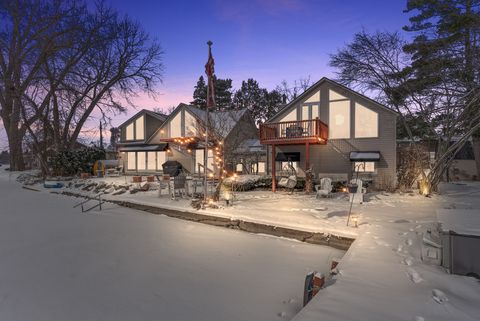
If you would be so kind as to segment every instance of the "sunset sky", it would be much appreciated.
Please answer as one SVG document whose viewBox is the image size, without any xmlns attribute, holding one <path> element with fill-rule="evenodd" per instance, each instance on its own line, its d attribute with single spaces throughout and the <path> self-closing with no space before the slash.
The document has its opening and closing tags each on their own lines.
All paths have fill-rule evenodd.
<svg viewBox="0 0 480 321">
<path fill-rule="evenodd" d="M 241 81 L 250 78 L 256 79 L 262 87 L 272 89 L 284 79 L 291 83 L 296 79 L 309 76 L 313 82 L 324 76 L 333 77 L 333 71 L 328 65 L 329 55 L 352 39 L 353 34 L 364 28 L 369 31 L 382 30 L 399 30 L 408 22 L 408 15 L 403 12 L 407 0 L 347 0 L 337 1 L 315 0 L 244 0 L 240 1 L 212 0 L 139 1 L 123 0 L 106 0 L 111 6 L 139 21 L 151 35 L 159 40 L 164 50 L 164 62 L 165 68 L 164 83 L 157 87 L 157 100 L 141 94 L 133 100 L 139 108 L 152 109 L 156 107 L 168 108 L 181 102 L 191 102 L 193 88 L 199 76 L 204 73 L 204 65 L 207 59 L 207 41 L 212 40 L 214 44 L 212 49 L 216 64 L 215 68 L 218 78 L 232 78 L 234 88 L 240 87 Z M 118 125 L 137 111 L 131 109 L 127 114 L 116 117 L 113 125 Z M 0 133 L 0 149 L 7 146 L 4 133 Z"/>
<path fill-rule="evenodd" d="M 366 0 L 362 1 L 352 0 L 333 1 L 311 0 L 255 0 L 233 1 L 220 0 L 202 1 L 150 1 L 110 0 L 111 5 L 141 22 L 148 32 L 159 40 L 165 51 L 164 59 L 165 69 L 164 84 L 158 88 L 159 96 L 156 101 L 147 97 L 136 99 L 137 104 L 142 108 L 166 107 L 190 101 L 195 83 L 204 70 L 207 54 L 207 40 L 213 40 L 213 53 L 216 63 L 216 75 L 221 78 L 232 78 L 235 89 L 240 87 L 241 81 L 253 77 L 264 87 L 272 89 L 284 79 L 290 82 L 301 77 L 311 76 L 313 82 L 324 76 L 333 76 L 332 69 L 328 67 L 329 55 L 352 39 L 352 35 L 363 28 L 370 30 L 398 30 L 407 23 L 407 15 L 403 13 L 406 0 Z"/>
</svg>

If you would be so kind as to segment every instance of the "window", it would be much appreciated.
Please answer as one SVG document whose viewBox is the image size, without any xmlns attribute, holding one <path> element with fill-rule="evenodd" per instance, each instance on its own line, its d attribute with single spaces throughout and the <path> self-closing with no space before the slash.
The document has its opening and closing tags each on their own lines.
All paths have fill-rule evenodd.
<svg viewBox="0 0 480 321">
<path fill-rule="evenodd" d="M 297 110 L 295 107 L 291 112 L 281 119 L 281 122 L 292 121 L 296 121 L 297 119 Z"/>
<path fill-rule="evenodd" d="M 329 123 L 329 137 L 333 139 L 343 139 L 350 138 L 350 100 L 340 101 L 330 102 Z"/>
<path fill-rule="evenodd" d="M 303 107 L 302 105 L 302 120 L 306 120 L 310 119 L 310 114 L 309 116 L 310 112 L 309 114 L 310 107 L 308 105 L 304 105 Z"/>
<path fill-rule="evenodd" d="M 258 172 L 259 174 L 261 173 L 265 173 L 265 162 L 259 162 L 257 163 L 253 163 L 251 167 L 251 172 L 252 174 L 256 174 Z M 257 170 L 258 168 L 258 171 Z"/>
<path fill-rule="evenodd" d="M 156 157 L 157 155 L 157 170 L 163 170 L 162 163 L 163 165 L 166 161 L 166 152 L 162 151 L 158 151 Z"/>
<path fill-rule="evenodd" d="M 208 151 L 207 168 L 210 170 L 214 170 L 214 164 L 215 160 L 214 157 L 213 150 L 209 149 Z"/>
<path fill-rule="evenodd" d="M 144 116 L 140 116 L 142 117 L 137 118 L 135 122 L 135 140 L 142 140 L 145 138 L 144 131 Z"/>
<path fill-rule="evenodd" d="M 318 91 L 315 93 L 306 100 L 305 101 L 306 103 L 313 102 L 320 102 L 320 91 Z"/>
<path fill-rule="evenodd" d="M 181 112 L 179 112 L 170 122 L 170 138 L 181 137 L 182 137 L 181 128 Z"/>
<path fill-rule="evenodd" d="M 146 152 L 137 152 L 137 170 L 145 170 L 146 168 Z"/>
<path fill-rule="evenodd" d="M 193 117 L 190 113 L 186 112 L 185 113 L 185 136 L 189 137 L 196 136 L 197 131 L 196 124 L 196 118 Z"/>
<path fill-rule="evenodd" d="M 348 98 L 344 96 L 339 94 L 336 92 L 332 90 L 329 90 L 329 99 L 330 101 L 335 100 L 347 100 Z"/>
<path fill-rule="evenodd" d="M 311 119 L 314 119 L 319 118 L 319 105 L 312 105 L 311 108 L 311 112 L 312 116 Z"/>
<path fill-rule="evenodd" d="M 359 138 L 378 137 L 378 114 L 368 108 L 356 103 L 355 106 L 355 137 Z"/>
<path fill-rule="evenodd" d="M 240 164 L 236 164 L 236 172 L 243 172 L 243 164 L 239 163 Z"/>
<path fill-rule="evenodd" d="M 195 151 L 195 170 L 194 168 L 195 173 L 203 173 L 204 157 L 204 150 L 202 149 L 198 149 L 196 150 Z M 199 166 L 200 165 L 202 166 Z"/>
<path fill-rule="evenodd" d="M 147 169 L 155 171 L 156 169 L 156 152 L 148 152 L 147 155 Z"/>
<path fill-rule="evenodd" d="M 133 122 L 127 126 L 126 129 L 126 140 L 133 140 L 135 139 L 134 134 L 134 124 Z"/>
<path fill-rule="evenodd" d="M 363 172 L 375 172 L 375 162 L 355 162 L 354 165 L 354 171 Z"/>
<path fill-rule="evenodd" d="M 134 152 L 127 152 L 127 170 L 136 170 L 136 153 Z"/>
</svg>

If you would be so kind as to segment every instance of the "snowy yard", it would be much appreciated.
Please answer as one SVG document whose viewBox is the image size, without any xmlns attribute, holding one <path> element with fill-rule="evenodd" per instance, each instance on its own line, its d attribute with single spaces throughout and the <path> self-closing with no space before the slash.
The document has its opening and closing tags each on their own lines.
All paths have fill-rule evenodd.
<svg viewBox="0 0 480 321">
<path fill-rule="evenodd" d="M 323 232 L 352 237 L 356 239 L 339 264 L 339 274 L 305 308 L 301 309 L 303 278 L 309 270 L 326 271 L 332 257 L 341 256 L 343 252 L 324 247 L 193 223 L 121 208 L 111 205 L 100 214 L 82 214 L 70 207 L 79 199 L 20 189 L 17 183 L 7 183 L 7 176 L 0 180 L 4 209 L 1 216 L 0 249 L 6 264 L 1 267 L 0 275 L 5 281 L 0 293 L 5 309 L 0 310 L 0 319 L 28 319 L 35 315 L 36 320 L 72 319 L 71 314 L 81 319 L 118 320 L 164 319 L 169 320 L 265 320 L 324 321 L 367 320 L 371 321 L 400 320 L 428 321 L 477 320 L 480 313 L 480 282 L 474 278 L 447 274 L 437 262 L 425 259 L 424 235 L 438 228 L 437 210 L 456 212 L 466 210 L 480 215 L 480 182 L 442 184 L 440 194 L 429 198 L 413 193 L 374 193 L 366 195 L 366 203 L 353 205 L 353 215 L 358 219 L 358 228 L 345 226 L 348 203 L 346 195 L 338 194 L 333 199 L 316 199 L 312 195 L 263 192 L 239 192 L 234 205 L 227 208 L 200 210 L 199 213 L 274 225 L 312 232 Z M 158 198 L 156 190 L 134 194 L 105 195 L 106 199 L 124 200 L 135 203 L 196 212 L 186 199 L 171 200 L 166 196 Z M 470 230 L 480 231 L 480 226 L 469 226 Z"/>
<path fill-rule="evenodd" d="M 73 198 L 26 190 L 3 174 L 0 178 L 0 320 L 103 320 L 268 320 L 291 319 L 301 308 L 304 275 L 310 270 L 327 271 L 331 258 L 343 256 L 342 251 L 316 245 L 310 245 L 283 239 L 251 234 L 134 211 L 110 204 L 101 212 L 82 213 L 72 207 L 77 200 Z"/>
</svg>

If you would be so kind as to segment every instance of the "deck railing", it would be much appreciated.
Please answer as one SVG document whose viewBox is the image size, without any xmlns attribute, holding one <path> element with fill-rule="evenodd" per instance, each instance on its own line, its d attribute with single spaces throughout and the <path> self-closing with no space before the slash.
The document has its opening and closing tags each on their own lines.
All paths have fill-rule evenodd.
<svg viewBox="0 0 480 321">
<path fill-rule="evenodd" d="M 310 141 L 320 143 L 326 143 L 328 136 L 328 126 L 317 118 L 311 120 L 291 121 L 274 123 L 260 124 L 260 141 L 265 144 L 272 143 L 280 143 L 282 142 L 287 143 L 290 141 Z"/>
</svg>

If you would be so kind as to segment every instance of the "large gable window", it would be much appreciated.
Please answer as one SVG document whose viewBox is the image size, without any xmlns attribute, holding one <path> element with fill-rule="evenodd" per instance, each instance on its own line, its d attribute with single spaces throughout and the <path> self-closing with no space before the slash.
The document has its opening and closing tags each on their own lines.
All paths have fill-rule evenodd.
<svg viewBox="0 0 480 321">
<path fill-rule="evenodd" d="M 350 100 L 344 100 L 342 101 L 336 101 L 330 102 L 329 116 L 329 137 L 333 139 L 346 139 L 350 138 Z"/>
<path fill-rule="evenodd" d="M 318 91 L 312 95 L 306 100 L 305 99 L 305 103 L 311 103 L 320 102 L 320 91 Z"/>
<path fill-rule="evenodd" d="M 182 137 L 181 126 L 181 112 L 179 112 L 170 122 L 170 137 L 173 138 L 178 137 Z"/>
<path fill-rule="evenodd" d="M 359 138 L 378 137 L 378 114 L 368 108 L 356 103 L 355 106 L 355 137 Z"/>
<path fill-rule="evenodd" d="M 138 140 L 143 140 L 145 139 L 144 130 L 144 116 L 140 116 L 142 117 L 137 118 L 135 122 L 135 139 Z"/>
<path fill-rule="evenodd" d="M 135 120 L 128 124 L 125 129 L 126 131 L 125 135 L 125 139 L 128 141 L 139 140 L 144 140 L 145 138 L 144 125 L 144 121 L 145 117 L 142 115 Z"/>
<path fill-rule="evenodd" d="M 331 90 L 329 90 L 329 99 L 330 101 L 337 100 L 347 100 L 348 98 L 340 94 L 335 91 Z"/>
<path fill-rule="evenodd" d="M 126 140 L 135 140 L 134 131 L 134 124 L 133 122 L 127 126 L 126 129 Z"/>
<path fill-rule="evenodd" d="M 187 112 L 185 112 L 185 136 L 190 137 L 198 136 L 197 135 L 197 130 L 196 125 L 197 123 L 196 118 L 189 113 Z"/>
<path fill-rule="evenodd" d="M 293 110 L 280 120 L 282 121 L 280 122 L 295 121 L 297 120 L 297 110 L 295 107 Z"/>
</svg>

